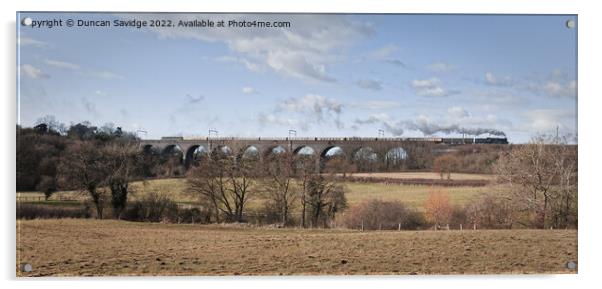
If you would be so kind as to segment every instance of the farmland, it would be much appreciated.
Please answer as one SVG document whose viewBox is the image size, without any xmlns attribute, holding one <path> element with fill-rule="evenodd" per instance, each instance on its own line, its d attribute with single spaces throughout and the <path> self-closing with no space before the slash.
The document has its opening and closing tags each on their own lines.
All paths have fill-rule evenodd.
<svg viewBox="0 0 602 289">
<path fill-rule="evenodd" d="M 338 228 L 328 229 L 300 229 L 296 227 L 280 228 L 250 224 L 175 224 L 132 222 L 117 220 L 73 219 L 51 219 L 17 220 L 17 264 L 29 263 L 33 266 L 33 272 L 16 272 L 22 276 L 204 275 L 333 275 L 338 274 L 365 275 L 450 274 L 499 274 L 576 273 L 576 269 L 567 269 L 565 264 L 570 261 L 577 262 L 577 230 L 478 230 L 364 231 Z M 420 211 L 424 211 L 425 202 L 431 190 L 444 190 L 448 192 L 451 204 L 461 206 L 477 199 L 483 194 L 502 189 L 492 182 L 486 186 L 460 186 L 448 187 L 375 182 L 346 182 L 348 204 L 353 205 L 372 199 L 401 202 Z M 142 198 L 152 192 L 163 193 L 180 204 L 195 204 L 198 200 L 188 193 L 185 178 L 171 178 L 132 183 L 131 201 Z M 18 192 L 18 202 L 43 204 L 49 206 L 81 207 L 87 196 L 71 190 L 54 193 L 48 202 L 40 192 Z M 379 178 L 435 178 L 439 175 L 428 173 L 396 173 L 392 174 L 372 174 Z M 264 200 L 260 193 L 247 203 L 249 210 L 259 209 Z M 491 180 L 489 175 L 457 175 L 457 178 Z"/>
<path fill-rule="evenodd" d="M 382 173 L 355 173 L 351 176 L 356 177 L 386 178 L 397 179 L 425 179 L 436 180 L 441 178 L 439 173 L 433 172 L 397 172 L 399 173 L 391 172 L 386 172 Z M 484 174 L 453 173 L 452 172 L 451 177 L 454 180 L 492 180 L 496 177 L 494 175 Z"/>
<path fill-rule="evenodd" d="M 469 186 L 451 187 L 434 187 L 419 185 L 388 184 L 379 182 L 369 183 L 345 182 L 347 190 L 347 197 L 349 204 L 355 204 L 367 199 L 378 199 L 392 201 L 397 200 L 421 210 L 430 189 L 438 189 L 448 191 L 450 195 L 450 200 L 452 204 L 462 205 L 484 193 L 497 190 L 497 186 L 473 187 Z M 159 179 L 135 182 L 131 184 L 132 190 L 131 201 L 142 197 L 151 192 L 155 192 L 167 195 L 174 200 L 180 203 L 193 203 L 197 201 L 195 197 L 186 192 L 187 185 L 185 179 L 179 178 Z M 18 201 L 31 202 L 40 202 L 46 204 L 63 205 L 76 205 L 80 202 L 86 200 L 86 196 L 80 193 L 72 191 L 61 191 L 52 195 L 49 202 L 43 202 L 43 194 L 38 192 L 20 192 L 17 197 Z M 437 175 L 433 173 L 381 173 L 371 175 L 385 176 L 389 178 L 418 177 L 429 178 Z M 262 201 L 262 196 L 258 195 L 250 200 L 248 206 L 252 208 L 258 207 Z M 488 175 L 476 175 L 462 174 L 461 179 L 483 179 L 492 178 Z"/>
<path fill-rule="evenodd" d="M 569 261 L 577 262 L 577 230 L 523 230 L 397 231 L 364 232 L 348 230 L 314 230 L 250 228 L 233 225 L 188 225 L 126 222 L 113 220 L 85 220 L 64 219 L 60 220 L 18 220 L 17 263 L 32 263 L 33 271 L 29 273 L 17 273 L 26 276 L 95 276 L 118 275 L 275 275 L 372 274 L 453 274 L 522 273 L 576 273 L 563 265 Z"/>
</svg>

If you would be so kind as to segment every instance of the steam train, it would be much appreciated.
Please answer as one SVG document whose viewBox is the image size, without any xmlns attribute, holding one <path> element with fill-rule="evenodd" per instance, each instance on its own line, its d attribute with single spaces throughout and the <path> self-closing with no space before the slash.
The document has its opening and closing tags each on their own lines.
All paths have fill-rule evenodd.
<svg viewBox="0 0 602 289">
<path fill-rule="evenodd" d="M 441 138 L 441 143 L 450 144 L 508 144 L 508 141 L 506 137 L 488 137 L 486 138 Z"/>
<path fill-rule="evenodd" d="M 377 138 L 355 137 L 333 137 L 291 138 L 251 138 L 224 137 L 220 138 L 213 138 L 211 139 L 234 140 L 236 139 L 241 140 L 279 140 L 286 141 L 290 140 L 323 141 L 396 141 L 407 141 L 430 142 L 448 144 L 508 144 L 508 141 L 506 137 L 469 138 L 452 138 L 430 137 L 391 138 Z M 161 141 L 182 141 L 186 138 L 173 136 L 174 137 L 162 137 Z M 205 139 L 209 140 L 209 136 Z"/>
</svg>

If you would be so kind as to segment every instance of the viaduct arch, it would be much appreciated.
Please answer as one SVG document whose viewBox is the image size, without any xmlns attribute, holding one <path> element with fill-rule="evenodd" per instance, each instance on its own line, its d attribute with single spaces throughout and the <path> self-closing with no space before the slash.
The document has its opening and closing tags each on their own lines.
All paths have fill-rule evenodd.
<svg viewBox="0 0 602 289">
<path fill-rule="evenodd" d="M 277 151 L 274 150 L 292 152 L 296 154 L 314 154 L 324 158 L 329 150 L 336 147 L 340 148 L 345 158 L 349 161 L 354 161 L 357 153 L 363 149 L 369 149 L 376 161 L 382 163 L 390 163 L 392 157 L 399 157 L 405 160 L 412 158 L 416 152 L 427 152 L 433 156 L 449 150 L 452 146 L 464 144 L 507 144 L 507 138 L 367 138 L 353 137 L 331 138 L 238 138 L 231 137 L 223 138 L 208 138 L 186 139 L 182 137 L 164 137 L 160 139 L 151 139 L 141 140 L 139 144 L 140 149 L 146 152 L 154 151 L 164 153 L 178 147 L 183 157 L 181 161 L 187 169 L 194 160 L 196 151 L 201 147 L 204 154 L 228 148 L 229 152 L 223 151 L 241 158 L 250 148 L 256 149 L 260 159 Z"/>
</svg>

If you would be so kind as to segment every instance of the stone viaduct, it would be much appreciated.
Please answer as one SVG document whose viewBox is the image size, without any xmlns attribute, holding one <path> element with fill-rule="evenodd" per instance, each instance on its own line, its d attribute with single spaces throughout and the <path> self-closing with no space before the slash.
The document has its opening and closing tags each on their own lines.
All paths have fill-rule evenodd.
<svg viewBox="0 0 602 289">
<path fill-rule="evenodd" d="M 465 144 L 508 144 L 507 140 L 503 138 L 363 138 L 357 137 L 317 138 L 260 138 L 212 137 L 192 139 L 188 139 L 181 137 L 165 137 L 155 140 L 149 139 L 140 141 L 140 148 L 145 151 L 153 151 L 165 153 L 181 150 L 183 163 L 187 168 L 192 163 L 196 152 L 208 153 L 219 150 L 238 156 L 242 156 L 250 149 L 258 153 L 260 158 L 275 152 L 284 151 L 295 153 L 315 154 L 324 159 L 333 148 L 338 148 L 338 153 L 343 154 L 349 161 L 357 158 L 359 153 L 366 153 L 373 156 L 374 160 L 383 161 L 393 157 L 404 159 L 413 157 L 420 153 L 422 157 L 426 154 L 432 156 L 452 150 L 453 146 Z"/>
</svg>

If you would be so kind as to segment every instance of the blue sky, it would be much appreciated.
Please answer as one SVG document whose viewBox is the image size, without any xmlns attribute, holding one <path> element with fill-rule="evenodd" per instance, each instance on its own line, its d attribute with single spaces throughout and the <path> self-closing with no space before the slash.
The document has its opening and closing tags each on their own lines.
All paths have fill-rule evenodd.
<svg viewBox="0 0 602 289">
<path fill-rule="evenodd" d="M 388 137 L 491 135 L 505 133 L 511 142 L 520 143 L 539 133 L 555 133 L 557 126 L 561 133 L 576 135 L 576 60 L 576 28 L 566 28 L 566 20 L 577 20 L 575 16 L 439 15 L 410 15 L 162 14 L 59 14 L 21 13 L 17 18 L 47 19 L 118 20 L 169 19 L 174 21 L 195 19 L 265 21 L 290 21 L 290 28 L 162 28 L 74 27 L 34 28 L 19 25 L 19 122 L 28 127 L 45 115 L 52 115 L 65 124 L 89 121 L 95 124 L 113 123 L 129 131 L 148 130 L 147 138 L 166 136 L 206 136 L 210 128 L 218 130 L 220 136 L 286 137 L 290 128 L 296 130 L 299 137 L 328 136 L 353 136 L 376 137 L 381 128 Z"/>
</svg>

